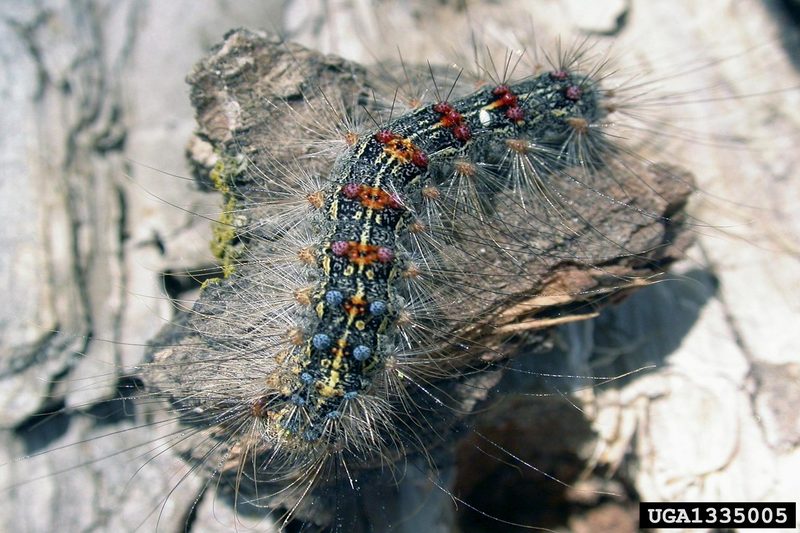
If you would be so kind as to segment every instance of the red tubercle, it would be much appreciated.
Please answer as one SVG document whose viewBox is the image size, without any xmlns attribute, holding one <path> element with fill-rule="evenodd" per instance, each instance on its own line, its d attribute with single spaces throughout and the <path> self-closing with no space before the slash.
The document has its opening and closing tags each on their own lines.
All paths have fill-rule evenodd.
<svg viewBox="0 0 800 533">
<path fill-rule="evenodd" d="M 356 198 L 359 194 L 361 187 L 361 185 L 352 182 L 346 184 L 342 189 L 342 194 L 347 198 L 352 199 Z"/>
<path fill-rule="evenodd" d="M 510 92 L 510 90 L 508 86 L 504 85 L 500 85 L 496 87 L 492 90 L 492 94 L 496 96 L 504 96 Z"/>
<path fill-rule="evenodd" d="M 500 85 L 493 89 L 492 94 L 499 97 L 499 98 L 492 103 L 490 107 L 496 109 L 501 109 L 505 108 L 505 116 L 509 119 L 515 121 L 519 121 L 524 119 L 524 111 L 519 105 L 519 99 L 517 95 L 513 93 L 511 89 L 505 85 Z"/>
<path fill-rule="evenodd" d="M 379 247 L 377 250 L 377 259 L 382 263 L 389 263 L 393 260 L 395 256 L 394 252 L 391 248 L 385 247 Z"/>
<path fill-rule="evenodd" d="M 441 102 L 433 105 L 433 110 L 443 116 L 440 121 L 443 126 L 451 128 L 460 124 L 463 120 L 462 115 L 457 111 L 447 102 Z"/>
<path fill-rule="evenodd" d="M 499 100 L 500 104 L 505 107 L 512 107 L 517 105 L 518 101 L 518 97 L 512 93 L 507 91 L 507 92 L 503 94 Z"/>
<path fill-rule="evenodd" d="M 413 152 L 412 157 L 412 163 L 416 166 L 420 168 L 426 168 L 429 163 L 429 159 L 426 153 L 420 150 L 418 150 Z"/>
<path fill-rule="evenodd" d="M 396 138 L 395 134 L 389 130 L 380 130 L 375 134 L 374 138 L 382 144 L 386 144 L 390 142 Z"/>
<path fill-rule="evenodd" d="M 464 142 L 470 140 L 472 134 L 470 128 L 466 124 L 462 124 L 457 126 L 452 129 L 453 134 L 456 139 Z"/>
<path fill-rule="evenodd" d="M 508 108 L 505 112 L 506 117 L 514 121 L 519 121 L 524 120 L 525 115 L 524 110 L 520 107 L 516 105 Z"/>
<path fill-rule="evenodd" d="M 439 102 L 432 107 L 434 111 L 441 114 L 440 124 L 444 127 L 450 129 L 456 139 L 462 141 L 466 141 L 470 139 L 472 134 L 470 128 L 464 122 L 463 116 L 457 111 L 447 102 Z M 425 167 L 428 163 L 428 159 L 426 154 L 420 152 L 424 157 L 425 165 L 420 165 L 415 162 L 416 166 Z"/>
<path fill-rule="evenodd" d="M 571 85 L 565 89 L 565 97 L 570 100 L 575 101 L 579 100 L 582 96 L 582 90 L 579 86 L 575 85 Z"/>
<path fill-rule="evenodd" d="M 331 244 L 331 250 L 334 255 L 339 257 L 344 256 L 347 254 L 350 248 L 350 243 L 347 241 L 336 241 Z"/>
<path fill-rule="evenodd" d="M 569 75 L 568 72 L 562 69 L 558 69 L 549 73 L 551 79 L 559 81 L 562 81 L 568 78 Z"/>
<path fill-rule="evenodd" d="M 453 111 L 452 106 L 447 102 L 440 102 L 433 105 L 433 110 L 440 114 L 445 115 Z"/>
</svg>

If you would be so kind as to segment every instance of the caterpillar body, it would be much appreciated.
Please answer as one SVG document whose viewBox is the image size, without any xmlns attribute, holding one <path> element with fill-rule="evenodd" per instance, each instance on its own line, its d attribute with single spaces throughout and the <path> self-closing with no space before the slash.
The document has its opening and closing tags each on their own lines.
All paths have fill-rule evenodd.
<svg viewBox="0 0 800 533">
<path fill-rule="evenodd" d="M 234 227 L 245 248 L 229 252 L 237 255 L 226 279 L 208 285 L 194 309 L 155 343 L 154 363 L 144 369 L 144 379 L 156 396 L 168 399 L 191 434 L 182 436 L 174 446 L 195 464 L 232 480 L 241 503 L 290 510 L 290 515 L 320 522 L 334 521 L 324 510 L 357 508 L 364 503 L 351 486 L 375 487 L 375 478 L 386 468 L 403 478 L 404 462 L 415 463 L 435 485 L 442 452 L 464 429 L 464 417 L 491 395 L 511 355 L 544 345 L 540 329 L 589 317 L 612 295 L 647 282 L 680 254 L 684 219 L 681 210 L 691 190 L 688 177 L 675 169 L 622 157 L 606 118 L 614 104 L 611 92 L 600 85 L 581 45 L 558 56 L 550 67 L 513 81 L 510 64 L 520 57 L 507 55 L 503 72 L 477 88 L 453 75 L 447 94 L 368 127 L 354 119 L 343 119 L 326 88 L 304 93 L 299 106 L 279 102 L 271 111 L 288 114 L 308 134 L 304 113 L 316 121 L 324 108 L 342 122 L 340 150 L 324 178 L 313 177 L 314 167 L 300 170 L 305 154 L 295 155 L 280 134 L 261 137 L 269 152 L 243 141 L 265 125 L 286 120 L 238 113 L 224 117 L 228 126 L 219 128 L 218 106 L 247 109 L 260 90 L 239 88 L 271 77 L 259 71 L 244 80 L 238 65 L 226 63 L 236 50 L 274 55 L 263 68 L 280 68 L 283 59 L 341 73 L 336 86 L 351 84 L 356 95 L 366 83 L 352 65 L 239 30 L 203 63 L 193 76 L 202 131 L 218 153 L 204 164 L 215 186 L 226 194 L 225 227 Z M 306 137 L 302 149 L 311 152 L 319 145 Z M 647 186 L 650 196 L 629 189 Z M 374 517 L 360 528 L 374 527 Z"/>
<path fill-rule="evenodd" d="M 314 442 L 341 415 L 343 403 L 372 388 L 372 375 L 384 368 L 390 347 L 397 344 L 395 330 L 401 305 L 397 286 L 413 266 L 402 264 L 410 255 L 399 252 L 401 227 L 425 231 L 411 213 L 420 212 L 422 207 L 413 205 L 439 193 L 428 169 L 458 155 L 464 158 L 460 172 L 475 173 L 478 164 L 488 165 L 491 161 L 481 161 L 477 154 L 497 153 L 497 147 L 487 144 L 513 143 L 522 144 L 533 138 L 541 145 L 551 144 L 564 151 L 565 141 L 581 133 L 575 130 L 584 127 L 598 115 L 590 84 L 565 71 L 554 71 L 512 86 L 500 85 L 453 102 L 439 102 L 392 121 L 385 128 L 358 141 L 350 153 L 346 153 L 331 176 L 335 187 L 327 192 L 323 208 L 325 221 L 322 231 L 324 237 L 314 260 L 322 272 L 319 284 L 312 289 L 309 303 L 317 321 L 309 327 L 308 339 L 299 352 L 288 356 L 295 359 L 296 383 L 276 399 L 292 407 L 279 407 L 274 419 L 292 435 Z M 477 183 L 483 201 L 489 203 L 489 186 Z M 264 410 L 273 411 L 273 398 L 264 402 Z M 496 172 L 502 175 L 503 171 L 501 162 Z"/>
</svg>

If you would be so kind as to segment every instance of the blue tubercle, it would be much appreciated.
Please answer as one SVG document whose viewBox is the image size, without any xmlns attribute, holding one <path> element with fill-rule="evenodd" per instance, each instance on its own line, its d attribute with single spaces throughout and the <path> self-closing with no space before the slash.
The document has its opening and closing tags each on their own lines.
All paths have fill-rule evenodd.
<svg viewBox="0 0 800 533">
<path fill-rule="evenodd" d="M 291 402 L 296 405 L 298 406 L 302 406 L 306 404 L 306 400 L 298 394 L 294 394 L 291 398 Z"/>
<path fill-rule="evenodd" d="M 363 361 L 369 358 L 372 352 L 368 346 L 362 345 L 358 345 L 353 350 L 353 355 L 355 359 L 359 361 Z"/>
<path fill-rule="evenodd" d="M 376 300 L 371 303 L 369 308 L 370 314 L 377 316 L 381 315 L 386 312 L 387 307 L 386 303 L 380 300 Z"/>
<path fill-rule="evenodd" d="M 312 343 L 315 348 L 319 350 L 323 350 L 331 346 L 331 340 L 329 335 L 322 333 L 317 333 L 312 338 Z"/>
<path fill-rule="evenodd" d="M 328 290 L 325 295 L 325 299 L 328 304 L 332 306 L 339 305 L 344 301 L 344 297 L 341 291 L 335 290 Z"/>
</svg>

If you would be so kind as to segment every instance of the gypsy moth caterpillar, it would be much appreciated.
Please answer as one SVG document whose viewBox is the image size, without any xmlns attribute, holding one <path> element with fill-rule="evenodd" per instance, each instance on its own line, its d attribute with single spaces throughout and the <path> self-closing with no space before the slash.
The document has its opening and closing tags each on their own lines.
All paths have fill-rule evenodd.
<svg viewBox="0 0 800 533">
<path fill-rule="evenodd" d="M 148 436 L 144 436 L 145 441 L 149 441 L 150 437 Z M 705 217 L 704 216 L 704 220 L 709 219 L 709 220 L 713 220 L 713 218 Z M 391 95 L 389 94 L 390 95 L 385 95 L 385 97 L 387 100 L 389 99 Z M 125 448 L 126 447 L 122 446 L 116 449 L 121 450 Z M 703 173 L 701 172 L 697 172 L 698 175 L 702 176 Z M 166 494 L 166 491 L 164 491 L 160 493 L 162 494 Z M 759 91 L 750 91 L 754 93 L 757 92 Z M 133 521 L 130 523 L 134 523 L 136 521 Z M 173 482 L 177 481 L 178 480 L 173 480 Z M 158 507 L 158 505 L 155 505 L 155 507 Z M 104 442 L 108 442 L 108 440 L 107 440 Z M 146 398 L 145 401 L 144 403 L 146 403 Z M 187 485 L 183 485 L 184 487 Z M 693 166 L 692 169 L 694 170 Z M 714 190 L 713 187 L 712 190 Z M 211 482 L 214 483 L 214 481 Z"/>
</svg>

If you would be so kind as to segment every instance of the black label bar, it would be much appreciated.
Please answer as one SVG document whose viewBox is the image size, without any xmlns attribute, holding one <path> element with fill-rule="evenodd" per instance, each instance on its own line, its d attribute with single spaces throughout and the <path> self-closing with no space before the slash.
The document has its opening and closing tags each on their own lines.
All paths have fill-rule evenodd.
<svg viewBox="0 0 800 533">
<path fill-rule="evenodd" d="M 743 502 L 721 503 L 687 502 L 659 503 L 640 502 L 639 512 L 639 528 L 788 528 L 793 529 L 797 527 L 796 512 L 796 502 L 766 503 L 749 503 Z"/>
</svg>

